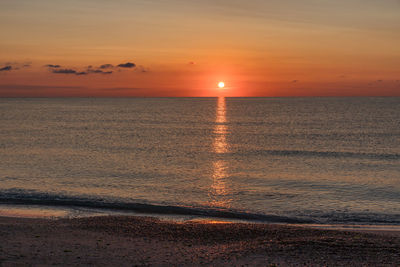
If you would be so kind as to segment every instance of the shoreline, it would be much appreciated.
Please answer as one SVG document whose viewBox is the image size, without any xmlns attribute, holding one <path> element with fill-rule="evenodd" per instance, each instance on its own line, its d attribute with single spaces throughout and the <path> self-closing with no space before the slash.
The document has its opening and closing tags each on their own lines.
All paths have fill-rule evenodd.
<svg viewBox="0 0 400 267">
<path fill-rule="evenodd" d="M 210 222 L 227 223 L 270 224 L 315 229 L 328 230 L 349 231 L 371 233 L 384 233 L 388 235 L 400 236 L 400 225 L 390 224 L 346 224 L 340 223 L 336 224 L 326 223 L 302 223 L 282 222 L 229 218 L 200 215 L 166 214 L 154 213 L 147 213 L 132 211 L 101 209 L 88 208 L 82 207 L 77 208 L 65 206 L 61 206 L 8 204 L 1 203 L 0 206 L 0 217 L 38 219 L 49 219 L 53 220 L 66 219 L 73 219 L 93 217 L 122 216 L 142 217 L 153 218 L 163 221 L 179 223 L 192 222 Z"/>
<path fill-rule="evenodd" d="M 99 216 L 68 219 L 57 219 L 0 217 L 0 266 L 27 265 L 73 265 L 77 266 L 90 265 L 140 265 L 153 265 L 162 266 L 177 265 L 182 266 L 205 265 L 224 265 L 239 266 L 248 264 L 252 266 L 278 265 L 285 266 L 305 265 L 309 266 L 366 265 L 377 265 L 396 266 L 400 261 L 400 235 L 381 232 L 367 233 L 369 232 L 318 229 L 301 226 L 274 224 L 243 223 L 214 221 L 209 220 L 180 222 L 166 221 L 151 217 L 127 216 Z"/>
</svg>

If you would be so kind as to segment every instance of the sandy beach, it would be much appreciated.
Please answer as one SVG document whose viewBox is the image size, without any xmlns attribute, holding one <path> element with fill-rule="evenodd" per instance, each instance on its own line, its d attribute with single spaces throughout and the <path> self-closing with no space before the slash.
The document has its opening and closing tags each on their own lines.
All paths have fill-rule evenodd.
<svg viewBox="0 0 400 267">
<path fill-rule="evenodd" d="M 177 223 L 148 217 L 110 216 L 72 219 L 39 219 L 0 217 L 0 266 L 35 266 L 62 265 L 85 266 L 89 265 L 106 266 L 235 266 L 398 266 L 400 262 L 400 235 L 395 232 L 378 232 L 370 233 L 316 229 L 270 224 L 224 223 L 210 221 Z"/>
</svg>

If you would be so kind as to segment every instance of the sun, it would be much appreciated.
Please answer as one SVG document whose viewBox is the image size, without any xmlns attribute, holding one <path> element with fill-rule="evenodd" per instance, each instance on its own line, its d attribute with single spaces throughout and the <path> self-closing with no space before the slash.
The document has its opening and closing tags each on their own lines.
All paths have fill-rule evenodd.
<svg viewBox="0 0 400 267">
<path fill-rule="evenodd" d="M 218 83 L 218 87 L 221 89 L 223 89 L 225 87 L 225 83 L 221 81 L 221 82 Z"/>
</svg>

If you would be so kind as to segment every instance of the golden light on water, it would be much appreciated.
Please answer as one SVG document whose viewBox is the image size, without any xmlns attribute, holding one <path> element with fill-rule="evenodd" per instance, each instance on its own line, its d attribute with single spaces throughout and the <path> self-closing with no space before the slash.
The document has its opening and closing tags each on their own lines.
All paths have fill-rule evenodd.
<svg viewBox="0 0 400 267">
<path fill-rule="evenodd" d="M 225 97 L 219 97 L 218 100 L 217 105 L 216 120 L 217 126 L 227 126 L 225 125 L 220 123 L 225 123 L 226 121 L 226 108 Z M 217 131 L 216 133 L 218 133 Z"/>
<path fill-rule="evenodd" d="M 227 191 L 226 192 L 225 178 L 227 177 L 226 168 L 227 170 L 226 162 L 222 160 L 218 160 L 213 163 L 214 170 L 213 177 L 213 183 L 211 187 L 212 191 L 213 194 L 217 196 L 222 196 L 226 195 Z"/>
<path fill-rule="evenodd" d="M 228 146 L 226 141 L 227 127 L 225 123 L 226 123 L 226 109 L 225 98 L 223 97 L 219 97 L 218 100 L 217 104 L 216 121 L 216 125 L 214 131 L 215 135 L 214 142 L 213 147 L 214 145 L 214 150 L 217 154 L 226 153 L 228 150 Z"/>
<path fill-rule="evenodd" d="M 216 123 L 214 130 L 215 138 L 214 136 L 213 148 L 215 153 L 218 158 L 213 162 L 213 171 L 211 189 L 210 187 L 211 206 L 222 207 L 229 207 L 231 200 L 227 198 L 229 191 L 226 184 L 226 181 L 228 177 L 228 167 L 227 163 L 223 158 L 223 154 L 228 152 L 228 144 L 226 138 L 228 132 L 226 115 L 226 108 L 225 97 L 219 97 L 217 102 Z"/>
</svg>

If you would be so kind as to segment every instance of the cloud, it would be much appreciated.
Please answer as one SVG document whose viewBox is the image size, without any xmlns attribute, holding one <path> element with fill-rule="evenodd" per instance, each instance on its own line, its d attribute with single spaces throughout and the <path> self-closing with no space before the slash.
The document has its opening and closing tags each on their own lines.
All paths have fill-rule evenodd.
<svg viewBox="0 0 400 267">
<path fill-rule="evenodd" d="M 125 63 L 122 63 L 118 65 L 108 64 L 103 64 L 97 67 L 91 66 L 93 65 L 88 65 L 85 70 L 80 71 L 79 68 L 74 67 L 70 68 L 62 68 L 61 65 L 57 64 L 48 64 L 44 66 L 47 67 L 51 73 L 57 74 L 61 74 L 84 75 L 94 74 L 109 75 L 114 73 L 114 71 L 110 69 L 121 68 L 136 68 L 135 71 L 146 72 L 149 70 L 142 66 L 137 66 L 136 64 L 129 62 Z"/>
<path fill-rule="evenodd" d="M 140 65 L 138 66 L 137 66 L 136 70 L 138 70 L 140 72 L 145 73 L 149 71 L 149 69 L 146 69 L 144 66 Z"/>
<path fill-rule="evenodd" d="M 88 69 L 88 72 L 93 73 L 102 73 L 103 71 L 102 70 L 98 70 Z"/>
<path fill-rule="evenodd" d="M 71 74 L 79 76 L 83 75 L 87 75 L 88 73 L 89 72 L 83 71 L 78 71 L 74 69 L 68 68 L 60 69 L 61 66 L 59 65 L 51 64 L 47 64 L 46 67 L 48 67 L 51 72 L 55 74 Z"/>
<path fill-rule="evenodd" d="M 6 66 L 2 68 L 0 68 L 0 71 L 11 71 L 12 70 L 12 66 L 8 65 L 9 66 Z"/>
<path fill-rule="evenodd" d="M 123 68 L 132 68 L 136 67 L 136 64 L 128 62 L 127 63 L 123 63 L 116 66 L 118 67 Z"/>
<path fill-rule="evenodd" d="M 60 68 L 61 66 L 60 65 L 48 64 L 46 65 L 45 66 L 45 67 L 52 68 Z"/>
<path fill-rule="evenodd" d="M 112 71 L 105 71 L 98 69 L 88 69 L 88 71 L 87 69 L 88 73 L 103 74 L 111 74 L 114 72 Z"/>
<path fill-rule="evenodd" d="M 52 73 L 59 74 L 76 74 L 77 72 L 76 70 L 70 69 L 54 69 L 53 68 Z"/>
<path fill-rule="evenodd" d="M 292 83 L 296 83 L 300 81 L 297 80 L 292 80 Z"/>
<path fill-rule="evenodd" d="M 31 85 L 17 84 L 6 84 L 4 85 L 0 85 L 0 96 L 3 97 L 52 97 L 57 96 L 59 97 L 64 96 L 68 97 L 69 96 L 90 96 L 90 92 L 89 88 L 85 87 L 77 86 L 67 86 L 45 85 L 35 84 Z"/>
<path fill-rule="evenodd" d="M 59 86 L 39 85 L 31 85 L 11 84 L 6 84 L 4 85 L 0 85 L 0 90 L 4 90 L 27 91 L 33 90 L 31 91 L 40 90 L 54 90 L 73 89 L 81 89 L 86 87 L 68 86 Z"/>
<path fill-rule="evenodd" d="M 115 67 L 111 64 L 104 64 L 99 67 L 99 68 L 103 69 L 107 69 Z"/>
<path fill-rule="evenodd" d="M 84 71 L 80 72 L 73 69 L 52 69 L 52 73 L 59 74 L 72 74 L 80 76 L 81 75 L 86 75 L 89 73 Z"/>
<path fill-rule="evenodd" d="M 19 63 L 17 62 L 8 62 L 4 63 L 5 66 L 1 68 L 0 67 L 0 71 L 13 71 L 20 70 L 22 69 L 31 67 L 32 63 L 30 62 Z"/>
<path fill-rule="evenodd" d="M 97 69 L 94 69 L 88 68 L 87 71 L 78 71 L 74 69 L 70 68 L 64 69 L 54 68 L 50 68 L 51 72 L 55 74 L 71 74 L 79 76 L 83 75 L 94 74 L 111 74 L 114 72 L 110 71 L 105 71 Z"/>
</svg>

